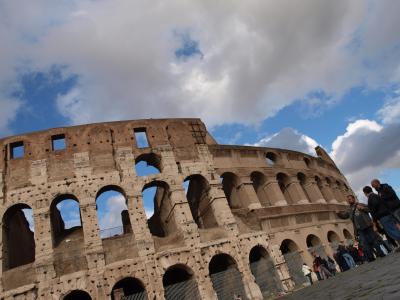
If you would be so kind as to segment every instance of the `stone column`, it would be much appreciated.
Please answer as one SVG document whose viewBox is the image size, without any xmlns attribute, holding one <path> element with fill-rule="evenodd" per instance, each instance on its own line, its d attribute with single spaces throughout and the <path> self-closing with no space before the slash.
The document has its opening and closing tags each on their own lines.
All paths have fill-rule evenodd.
<svg viewBox="0 0 400 300">
<path fill-rule="evenodd" d="M 294 283 L 291 278 L 288 267 L 285 260 L 284 256 L 283 256 L 279 245 L 273 244 L 275 245 L 271 245 L 270 250 L 270 256 L 272 261 L 273 261 L 275 269 L 282 284 L 283 289 L 287 292 L 288 291 L 292 290 L 294 287 Z"/>
<path fill-rule="evenodd" d="M 284 195 L 281 190 L 278 182 L 275 178 L 269 177 L 264 184 L 262 188 L 263 188 L 264 192 L 267 194 L 272 206 L 284 206 L 288 205 Z"/>
<path fill-rule="evenodd" d="M 341 191 L 339 186 L 336 183 L 332 183 L 333 187 L 332 186 L 333 191 L 333 195 L 334 194 L 337 201 L 340 202 L 345 202 L 345 199 Z"/>
<path fill-rule="evenodd" d="M 300 183 L 297 179 L 292 178 L 287 185 L 287 189 L 291 199 L 295 200 L 295 204 L 306 204 L 310 203 Z"/>
<path fill-rule="evenodd" d="M 303 186 L 308 196 L 310 201 L 313 203 L 326 203 L 326 202 L 315 180 L 311 179 L 309 179 Z"/>
<path fill-rule="evenodd" d="M 104 267 L 105 265 L 104 251 L 102 246 L 102 242 L 100 236 L 100 232 L 99 228 L 96 208 L 96 204 L 93 198 L 81 198 L 81 203 L 80 205 L 84 238 L 86 257 L 88 265 L 88 269 L 95 269 L 99 266 L 100 267 Z"/>
<path fill-rule="evenodd" d="M 253 184 L 249 177 L 240 177 L 241 184 L 237 187 L 241 203 L 243 208 L 254 209 L 256 209 L 261 208 L 261 204 L 256 193 L 254 189 Z"/>
<path fill-rule="evenodd" d="M 323 182 L 321 187 L 321 191 L 324 196 L 325 200 L 329 203 L 338 203 L 334 194 L 329 184 L 325 182 Z"/>
</svg>

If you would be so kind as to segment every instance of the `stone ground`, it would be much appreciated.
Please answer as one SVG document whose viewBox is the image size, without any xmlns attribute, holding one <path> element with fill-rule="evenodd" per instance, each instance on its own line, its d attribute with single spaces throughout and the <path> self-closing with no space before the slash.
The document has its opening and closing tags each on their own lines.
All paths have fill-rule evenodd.
<svg viewBox="0 0 400 300">
<path fill-rule="evenodd" d="M 334 278 L 319 282 L 310 287 L 304 288 L 284 297 L 278 298 L 281 300 L 317 300 L 321 299 L 326 300 L 337 299 L 341 300 L 360 299 L 386 300 L 393 299 L 400 300 L 400 253 L 389 254 L 389 255 L 374 262 L 362 265 L 346 272 L 337 274 Z"/>
</svg>

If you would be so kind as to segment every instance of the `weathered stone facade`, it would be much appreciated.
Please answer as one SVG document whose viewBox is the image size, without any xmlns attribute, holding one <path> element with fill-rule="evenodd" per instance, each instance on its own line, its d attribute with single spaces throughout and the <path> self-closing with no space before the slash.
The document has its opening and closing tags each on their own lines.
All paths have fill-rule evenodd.
<svg viewBox="0 0 400 300">
<path fill-rule="evenodd" d="M 199 119 L 163 119 L 114 122 L 53 129 L 0 139 L 0 195 L 2 222 L 1 245 L 2 249 L 0 298 L 5 299 L 116 299 L 128 294 L 121 282 L 131 284 L 149 299 L 174 299 L 166 290 L 180 281 L 189 283 L 191 290 L 184 293 L 192 298 L 211 299 L 223 298 L 223 289 L 234 277 L 239 294 L 248 299 L 261 299 L 266 290 L 266 280 L 258 270 L 260 259 L 269 260 L 271 276 L 276 276 L 276 290 L 290 290 L 296 282 L 289 265 L 284 262 L 291 255 L 311 264 L 311 251 L 321 251 L 332 255 L 330 244 L 350 239 L 352 230 L 351 223 L 336 218 L 334 211 L 343 208 L 346 194 L 352 193 L 344 177 L 323 149 L 318 148 L 316 157 L 293 151 L 258 147 L 218 145 Z M 110 188 L 117 189 L 125 196 L 128 210 L 123 216 L 124 234 L 115 237 L 101 238 L 96 211 L 96 200 L 99 192 Z M 70 232 L 66 231 L 55 206 L 66 194 L 79 202 L 82 226 Z M 142 189 L 155 185 L 159 190 L 155 198 L 155 216 L 151 222 L 147 220 L 142 201 Z M 159 175 L 137 176 L 134 165 L 140 161 L 144 161 L 160 170 Z M 33 209 L 34 233 L 30 231 L 22 211 L 28 208 Z M 139 148 L 135 138 L 135 132 L 146 133 L 149 146 Z M 53 143 L 58 138 L 65 139 L 66 149 L 55 150 Z M 16 157 L 13 150 L 23 147 L 22 157 Z M 190 182 L 186 196 L 183 183 L 186 179 Z"/>
</svg>

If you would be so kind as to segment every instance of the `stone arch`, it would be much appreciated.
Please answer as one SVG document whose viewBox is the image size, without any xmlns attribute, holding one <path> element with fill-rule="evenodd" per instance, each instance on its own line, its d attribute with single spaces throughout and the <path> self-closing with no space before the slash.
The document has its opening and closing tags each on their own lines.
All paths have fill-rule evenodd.
<svg viewBox="0 0 400 300">
<path fill-rule="evenodd" d="M 31 220 L 32 224 L 30 224 L 28 218 L 32 217 L 32 209 L 28 204 L 18 203 L 13 205 L 7 209 L 3 215 L 2 222 L 3 226 L 3 259 L 2 263 L 4 271 L 35 262 L 35 249 L 34 230 L 33 219 Z"/>
<path fill-rule="evenodd" d="M 339 244 L 340 244 L 341 240 L 338 234 L 334 231 L 333 230 L 329 230 L 327 233 L 327 239 L 332 249 L 336 249 Z"/>
<path fill-rule="evenodd" d="M 129 299 L 142 300 L 146 300 L 148 299 L 146 290 L 143 283 L 139 279 L 132 277 L 126 277 L 116 282 L 112 289 L 111 294 L 111 300 Z"/>
<path fill-rule="evenodd" d="M 350 232 L 350 231 L 345 228 L 344 230 L 343 228 L 343 235 L 346 240 L 353 240 L 353 236 Z"/>
<path fill-rule="evenodd" d="M 82 290 L 73 290 L 63 297 L 62 300 L 92 300 L 91 296 L 86 292 Z"/>
<path fill-rule="evenodd" d="M 309 234 L 306 238 L 306 243 L 309 253 L 314 256 L 314 254 L 318 256 L 325 257 L 326 255 L 325 250 L 320 238 L 317 235 L 313 234 Z"/>
<path fill-rule="evenodd" d="M 217 227 L 218 225 L 214 212 L 211 205 L 212 200 L 212 196 L 210 194 L 210 184 L 204 176 L 197 174 L 187 176 L 184 181 L 184 186 L 187 187 L 186 193 L 186 197 L 194 220 L 199 228 L 210 228 Z"/>
<path fill-rule="evenodd" d="M 266 182 L 266 177 L 263 173 L 258 171 L 255 171 L 250 174 L 250 178 L 252 182 L 253 187 L 262 206 L 267 207 L 271 206 L 271 200 L 270 200 L 268 195 L 265 191 L 264 189 L 264 185 Z"/>
<path fill-rule="evenodd" d="M 145 210 L 153 204 L 153 214 L 146 212 L 148 218 L 147 222 L 149 230 L 153 236 L 161 237 L 165 237 L 172 233 L 177 232 L 177 225 L 171 217 L 170 219 L 170 213 L 172 205 L 171 200 L 171 194 L 169 185 L 164 181 L 154 180 L 146 184 L 145 184 L 142 190 L 142 197 L 144 202 Z"/>
<path fill-rule="evenodd" d="M 80 210 L 79 204 L 79 200 L 75 196 L 71 194 L 63 194 L 57 196 L 52 202 L 50 206 L 50 218 L 52 237 L 53 243 L 53 247 L 57 247 L 63 240 L 72 234 L 77 237 L 79 236 L 83 238 L 82 220 Z M 75 215 L 80 219 L 78 220 L 72 219 L 68 220 L 63 216 L 63 212 L 64 208 L 59 206 L 66 202 L 69 207 L 65 208 L 67 210 L 71 213 Z M 68 225 L 68 222 L 73 223 Z"/>
<path fill-rule="evenodd" d="M 131 224 L 127 204 L 127 197 L 125 191 L 120 186 L 114 185 L 108 185 L 101 188 L 96 195 L 96 206 L 98 221 L 99 222 L 100 236 L 102 239 L 132 233 Z M 115 220 L 110 224 L 107 220 Z M 109 217 L 114 214 L 113 218 Z"/>
<path fill-rule="evenodd" d="M 290 176 L 285 173 L 281 172 L 276 175 L 276 179 L 283 194 L 285 198 L 287 203 L 290 205 L 295 204 L 295 199 L 292 199 L 292 198 L 289 192 L 288 187 L 290 183 Z"/>
<path fill-rule="evenodd" d="M 304 173 L 300 172 L 297 173 L 297 178 L 303 191 L 306 196 L 308 200 L 308 201 L 312 202 L 312 194 L 311 196 L 308 190 L 307 191 L 306 185 L 309 184 L 309 179 Z"/>
<path fill-rule="evenodd" d="M 284 239 L 281 243 L 280 250 L 282 254 L 285 259 L 289 272 L 293 281 L 296 286 L 301 285 L 306 282 L 304 275 L 302 272 L 302 266 L 304 262 L 304 258 L 303 257 L 300 249 L 297 243 L 290 239 Z"/>
<path fill-rule="evenodd" d="M 182 299 L 193 300 L 201 299 L 200 296 L 197 283 L 192 269 L 185 265 L 181 264 L 175 264 L 167 269 L 163 276 L 163 280 L 164 294 L 166 300 Z"/>
<path fill-rule="evenodd" d="M 236 262 L 233 257 L 224 253 L 220 253 L 213 256 L 209 263 L 209 274 L 212 282 L 213 288 L 217 295 L 217 299 L 234 299 L 234 295 L 238 295 L 244 298 L 246 297 L 245 290 L 243 283 L 241 274 L 239 270 Z"/>
<path fill-rule="evenodd" d="M 135 165 L 136 175 L 139 176 L 146 176 L 151 175 L 158 174 L 162 172 L 162 164 L 161 157 L 155 153 L 151 152 L 152 153 L 144 153 L 135 158 Z"/>
<path fill-rule="evenodd" d="M 276 272 L 274 264 L 268 252 L 264 247 L 260 245 L 256 245 L 250 250 L 249 257 L 250 270 L 254 277 L 256 282 L 260 289 L 264 297 L 268 297 L 282 290 L 282 285 L 278 276 Z"/>
<path fill-rule="evenodd" d="M 229 206 L 233 209 L 238 208 L 242 208 L 243 206 L 243 202 L 241 198 L 246 196 L 241 192 L 240 186 L 241 184 L 240 178 L 235 174 L 231 172 L 226 172 L 221 175 L 222 181 L 223 190 L 227 199 Z"/>
</svg>

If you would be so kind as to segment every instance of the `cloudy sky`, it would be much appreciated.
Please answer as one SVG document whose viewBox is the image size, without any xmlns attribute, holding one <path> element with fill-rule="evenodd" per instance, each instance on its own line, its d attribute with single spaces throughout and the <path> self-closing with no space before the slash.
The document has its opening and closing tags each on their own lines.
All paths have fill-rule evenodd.
<svg viewBox="0 0 400 300">
<path fill-rule="evenodd" d="M 400 2 L 395 0 L 365 1 L 288 1 L 234 1 L 154 1 L 102 0 L 96 1 L 0 0 L 0 136 L 59 126 L 124 119 L 170 117 L 201 117 L 220 143 L 235 144 L 253 144 L 289 148 L 312 153 L 315 145 L 320 144 L 329 152 L 349 179 L 353 189 L 358 190 L 373 177 L 379 177 L 400 189 L 400 17 Z"/>
</svg>

